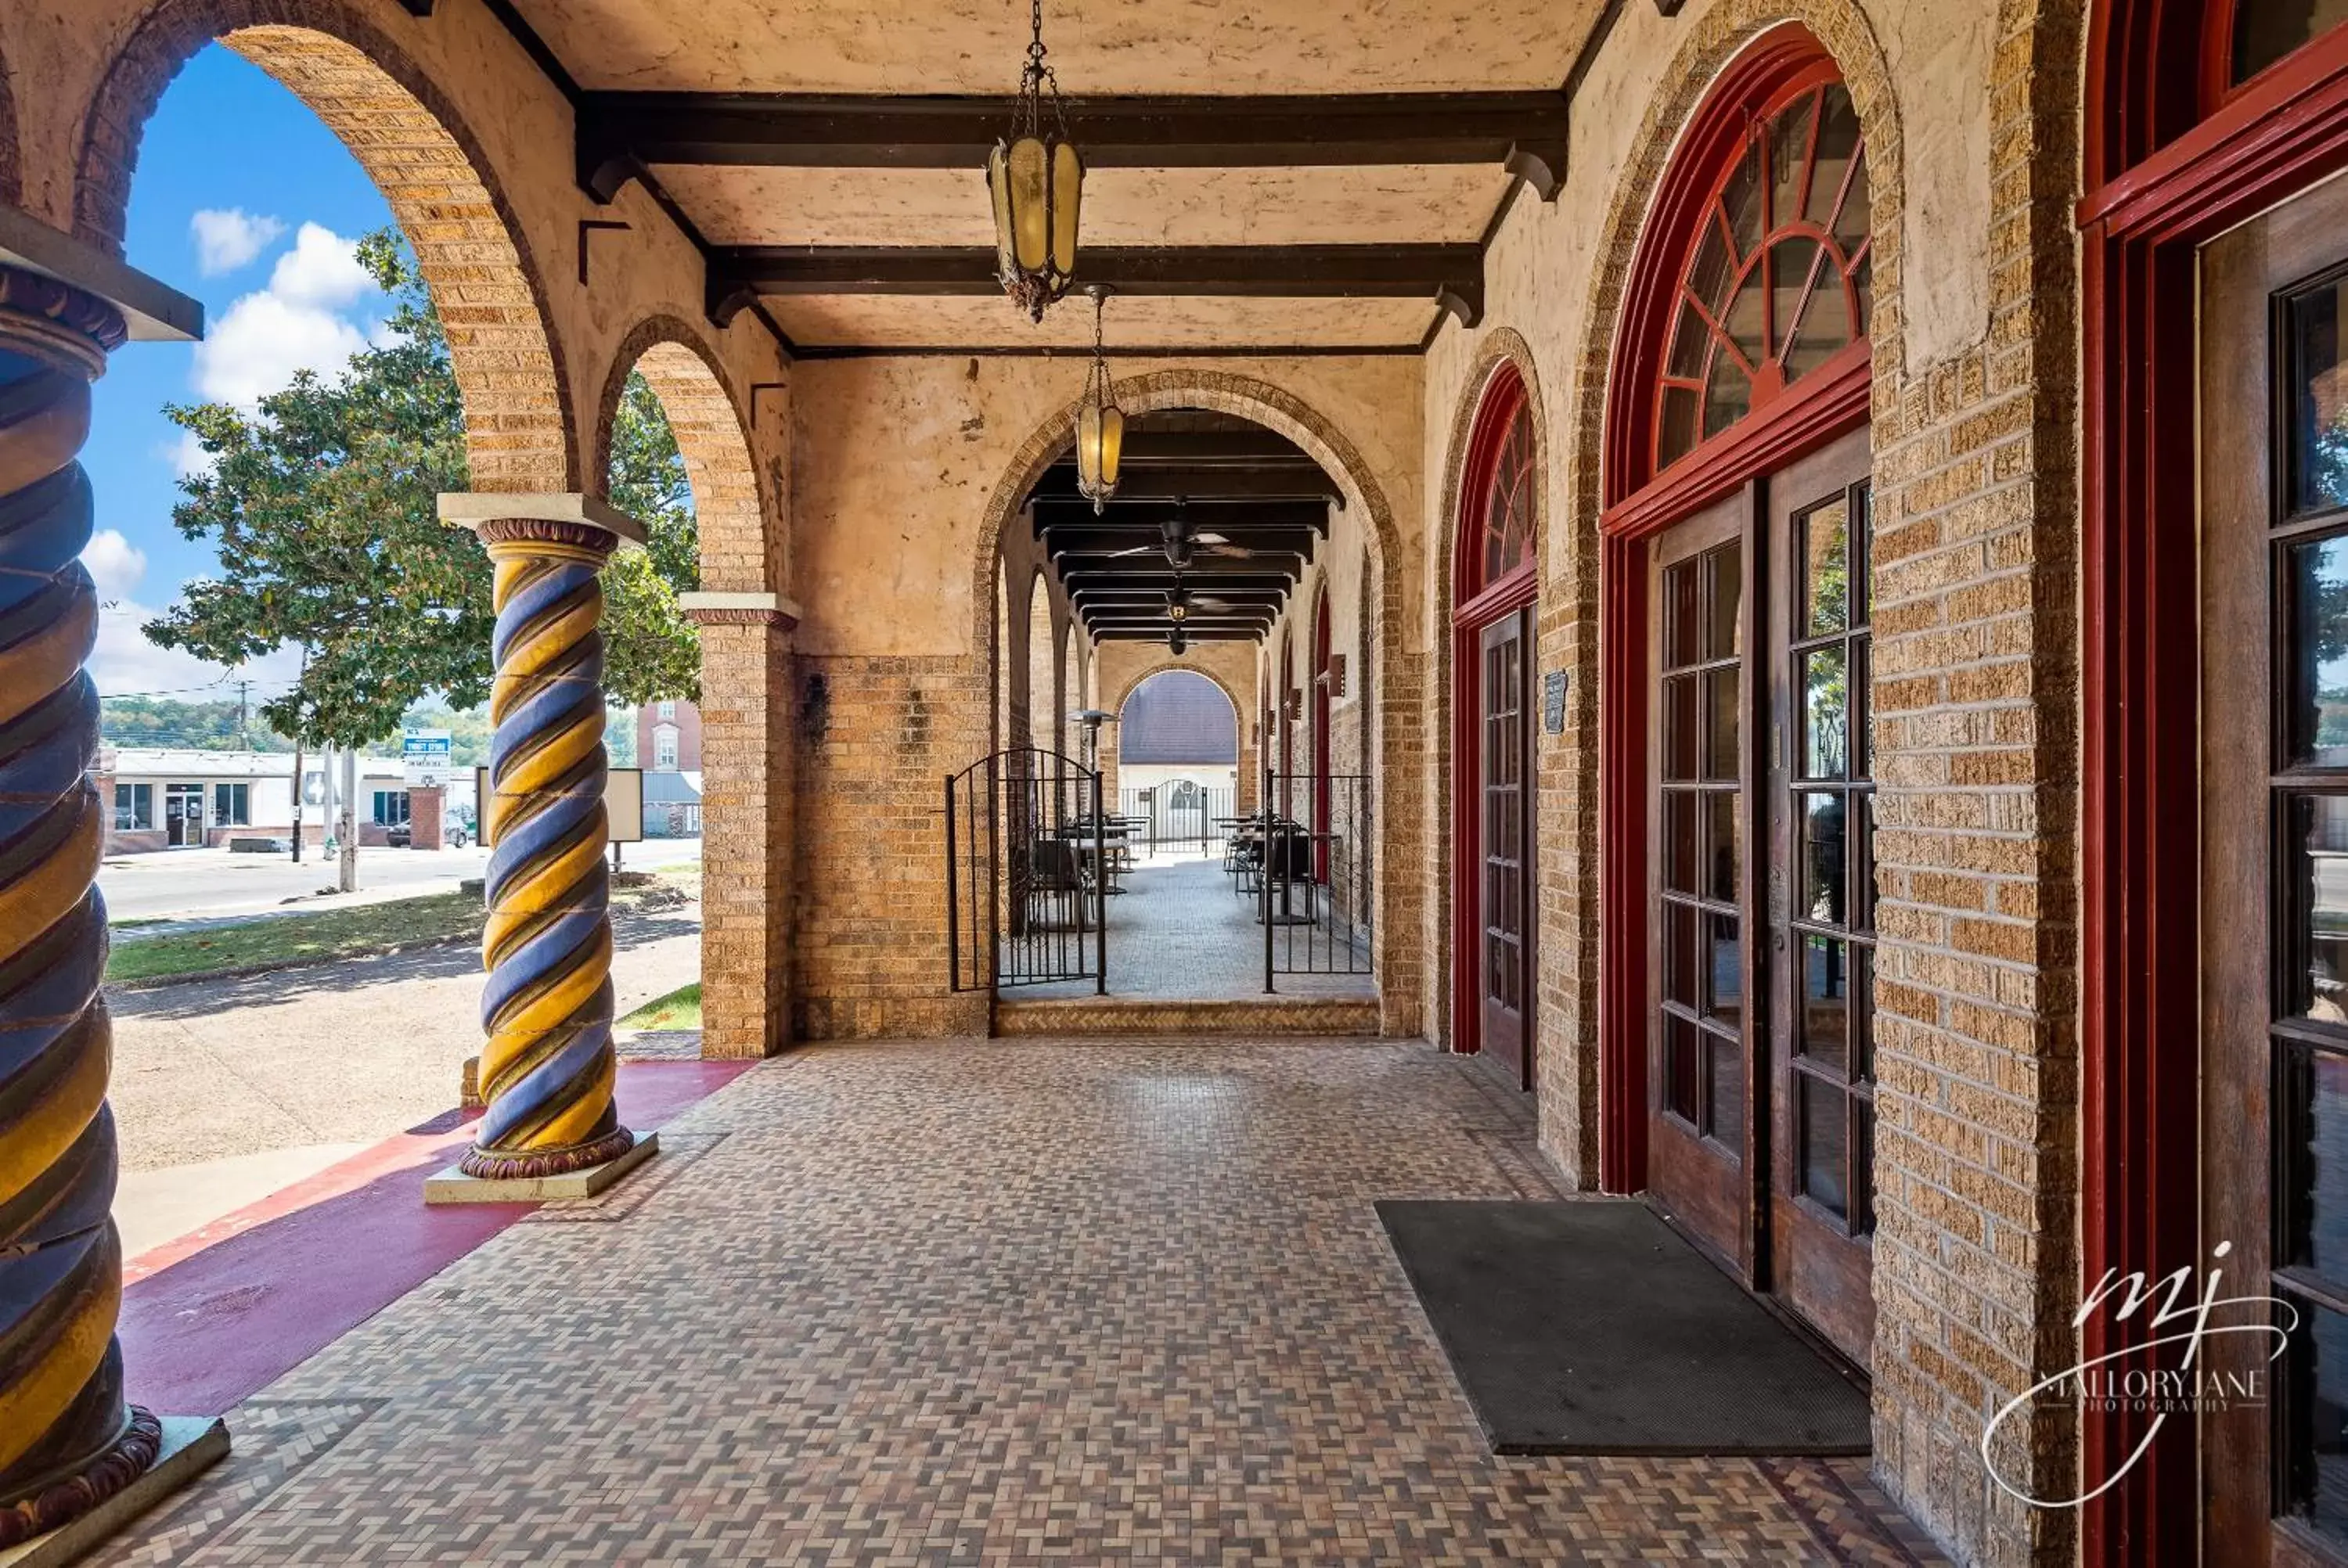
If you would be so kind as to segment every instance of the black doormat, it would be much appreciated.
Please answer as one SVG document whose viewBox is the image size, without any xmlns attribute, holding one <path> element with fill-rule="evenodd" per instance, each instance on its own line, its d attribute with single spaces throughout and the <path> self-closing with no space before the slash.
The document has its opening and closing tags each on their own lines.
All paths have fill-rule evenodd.
<svg viewBox="0 0 2348 1568">
<path fill-rule="evenodd" d="M 1639 1202 L 1387 1201 L 1376 1204 L 1395 1249 L 1497 1454 L 1684 1455 L 1862 1455 L 1870 1450 L 1868 1396 L 1848 1374 L 1751 1296 Z"/>
</svg>

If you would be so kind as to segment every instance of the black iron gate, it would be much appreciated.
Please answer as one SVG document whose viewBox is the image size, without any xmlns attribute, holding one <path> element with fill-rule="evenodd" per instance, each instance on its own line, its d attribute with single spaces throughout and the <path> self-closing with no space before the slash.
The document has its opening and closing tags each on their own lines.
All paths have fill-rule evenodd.
<svg viewBox="0 0 2348 1568">
<path fill-rule="evenodd" d="M 1091 979 L 1096 992 L 1106 992 L 1106 897 L 1113 876 L 1099 774 L 1056 752 L 1021 748 L 991 755 L 945 780 L 950 985 L 954 991 L 993 989 Z"/>
<path fill-rule="evenodd" d="M 1247 828 L 1254 845 L 1241 846 L 1259 887 L 1259 915 L 1264 932 L 1264 989 L 1272 992 L 1277 974 L 1369 975 L 1373 972 L 1372 798 L 1367 776 L 1268 773 L 1264 774 L 1263 810 Z"/>
</svg>

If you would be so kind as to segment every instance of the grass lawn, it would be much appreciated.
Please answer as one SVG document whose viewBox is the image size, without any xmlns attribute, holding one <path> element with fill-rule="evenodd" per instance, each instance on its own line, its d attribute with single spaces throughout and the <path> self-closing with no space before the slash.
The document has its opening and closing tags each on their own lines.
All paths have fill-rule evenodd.
<svg viewBox="0 0 2348 1568">
<path fill-rule="evenodd" d="M 130 981 L 256 966 L 358 956 L 413 944 L 460 938 L 478 939 L 485 915 L 479 897 L 448 893 L 362 906 L 264 918 L 117 945 L 110 955 L 106 978 L 110 982 Z"/>
<path fill-rule="evenodd" d="M 698 1030 L 702 1027 L 702 988 L 700 982 L 695 982 L 647 1003 L 618 1020 L 617 1028 L 647 1030 Z"/>
</svg>

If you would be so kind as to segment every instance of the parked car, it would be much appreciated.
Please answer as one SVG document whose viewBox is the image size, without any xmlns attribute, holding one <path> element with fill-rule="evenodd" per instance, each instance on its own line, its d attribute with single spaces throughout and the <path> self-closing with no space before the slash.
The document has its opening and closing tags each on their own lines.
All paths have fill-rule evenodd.
<svg viewBox="0 0 2348 1568">
<path fill-rule="evenodd" d="M 388 825 L 386 830 L 386 842 L 390 847 L 406 848 L 411 846 L 412 837 L 411 824 L 398 823 Z M 444 830 L 444 843 L 450 847 L 465 847 L 471 841 L 469 830 L 461 823 L 449 823 Z"/>
</svg>

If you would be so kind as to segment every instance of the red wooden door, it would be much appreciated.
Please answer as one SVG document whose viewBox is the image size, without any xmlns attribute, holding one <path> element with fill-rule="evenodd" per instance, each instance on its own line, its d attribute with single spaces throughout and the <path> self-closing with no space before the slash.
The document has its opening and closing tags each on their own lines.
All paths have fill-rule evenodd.
<svg viewBox="0 0 2348 1568">
<path fill-rule="evenodd" d="M 1768 779 L 1767 958 L 1770 1057 L 1774 1156 L 1769 1208 L 1770 1287 L 1856 1362 L 1869 1363 L 1875 1312 L 1871 1290 L 1875 1075 L 1872 1046 L 1875 879 L 1871 761 L 1867 714 L 1870 669 L 1869 437 L 1863 429 L 1768 477 Z"/>
<path fill-rule="evenodd" d="M 1478 990 L 1481 1050 L 1495 1054 L 1524 1085 L 1531 1083 L 1527 1023 L 1529 969 L 1529 731 L 1527 692 L 1529 615 L 1519 610 L 1488 625 L 1479 632 L 1479 713 L 1477 779 L 1478 795 L 1479 914 Z"/>
<path fill-rule="evenodd" d="M 1749 1278 L 1756 1254 L 1756 1182 L 1746 1158 L 1752 1141 L 1752 1043 L 1747 993 L 1751 785 L 1746 715 L 1749 699 L 1747 489 L 1715 505 L 1658 535 L 1650 551 L 1650 709 L 1647 876 L 1648 1184 L 1653 1195 L 1689 1232 Z"/>
</svg>

